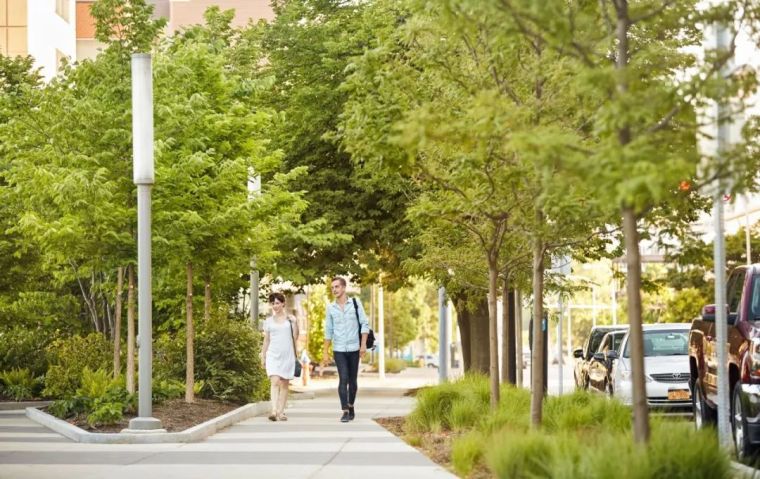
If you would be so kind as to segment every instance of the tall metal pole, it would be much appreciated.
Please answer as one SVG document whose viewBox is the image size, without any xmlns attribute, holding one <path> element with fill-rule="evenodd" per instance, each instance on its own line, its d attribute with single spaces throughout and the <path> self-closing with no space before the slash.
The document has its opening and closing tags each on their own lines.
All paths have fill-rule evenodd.
<svg viewBox="0 0 760 479">
<path fill-rule="evenodd" d="M 721 181 L 713 197 L 714 245 L 714 260 L 716 319 L 716 336 L 718 360 L 717 380 L 718 398 L 718 435 L 721 446 L 727 449 L 731 447 L 731 435 L 729 419 L 729 391 L 727 361 L 727 324 L 725 260 L 724 223 L 723 196 L 725 186 Z M 729 124 L 724 117 L 727 112 L 723 104 L 719 101 L 716 105 L 715 112 L 715 118 L 717 126 L 717 146 L 716 152 L 718 164 L 722 162 L 722 156 L 727 140 Z M 728 47 L 728 34 L 725 26 L 717 22 L 715 30 L 716 49 L 720 52 L 725 52 Z"/>
<path fill-rule="evenodd" d="M 378 332 L 378 336 L 376 340 L 378 344 L 378 365 L 379 379 L 384 380 L 385 378 L 385 353 L 384 314 L 384 300 L 383 287 L 381 283 L 378 287 Z"/>
<path fill-rule="evenodd" d="M 442 383 L 448 381 L 448 369 L 449 365 L 447 360 L 449 347 L 449 334 L 446 291 L 444 287 L 440 287 L 438 291 L 439 313 L 439 382 Z"/>
<path fill-rule="evenodd" d="M 597 315 L 596 294 L 596 287 L 594 284 L 592 287 L 592 327 L 595 327 L 597 323 Z"/>
<path fill-rule="evenodd" d="M 134 164 L 133 179 L 137 187 L 138 241 L 138 345 L 139 351 L 138 388 L 138 416 L 129 422 L 129 431 L 163 431 L 160 420 L 152 417 L 152 280 L 151 257 L 151 188 L 154 183 L 152 70 L 150 54 L 133 54 L 131 59 L 132 73 L 132 115 Z"/>
<path fill-rule="evenodd" d="M 558 383 L 559 387 L 558 392 L 559 396 L 563 394 L 563 365 L 562 342 L 562 333 L 563 311 L 563 301 L 561 293 L 558 299 L 558 313 L 557 336 L 557 347 L 558 369 Z"/>
<path fill-rule="evenodd" d="M 745 237 L 746 255 L 747 265 L 752 265 L 751 246 L 750 222 L 749 220 L 749 194 L 745 198 Z"/>
<path fill-rule="evenodd" d="M 614 275 L 614 269 L 613 271 L 613 275 L 611 283 L 611 308 L 612 324 L 617 326 L 617 314 L 616 283 Z"/>
<path fill-rule="evenodd" d="M 258 331 L 259 305 L 259 272 L 257 269 L 256 259 L 252 258 L 250 264 L 251 269 L 250 278 L 250 314 L 251 324 L 254 329 Z"/>
<path fill-rule="evenodd" d="M 523 379 L 523 343 L 522 310 L 522 300 L 520 290 L 515 290 L 515 330 L 516 336 L 515 341 L 516 363 L 517 364 L 516 371 L 516 384 L 518 387 L 522 387 Z"/>
</svg>

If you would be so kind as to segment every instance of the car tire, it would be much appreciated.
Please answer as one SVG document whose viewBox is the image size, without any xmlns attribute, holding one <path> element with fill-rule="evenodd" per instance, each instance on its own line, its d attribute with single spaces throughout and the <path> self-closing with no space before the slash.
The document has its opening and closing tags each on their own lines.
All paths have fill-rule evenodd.
<svg viewBox="0 0 760 479">
<path fill-rule="evenodd" d="M 704 395 L 698 381 L 696 381 L 693 388 L 692 395 L 692 402 L 695 425 L 696 429 L 703 429 L 706 427 L 714 425 L 716 421 L 716 411 L 709 407 L 704 399 Z"/>
<path fill-rule="evenodd" d="M 614 397 L 614 393 L 613 386 L 611 381 L 607 381 L 606 384 L 605 390 L 607 394 L 610 398 Z"/>
<path fill-rule="evenodd" d="M 744 412 L 744 408 L 741 402 L 741 384 L 738 380 L 734 385 L 731 404 L 731 420 L 732 432 L 737 458 L 741 460 L 751 457 L 755 454 L 756 448 L 750 443 L 749 439 L 747 421 Z"/>
</svg>

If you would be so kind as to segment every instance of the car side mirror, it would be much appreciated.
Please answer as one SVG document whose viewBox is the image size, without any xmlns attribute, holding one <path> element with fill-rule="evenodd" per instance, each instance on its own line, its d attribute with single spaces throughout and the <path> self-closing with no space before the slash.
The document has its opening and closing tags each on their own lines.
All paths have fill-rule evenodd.
<svg viewBox="0 0 760 479">
<path fill-rule="evenodd" d="M 573 353 L 574 358 L 582 358 L 583 356 L 583 350 L 581 349 L 575 349 L 573 352 Z"/>
<path fill-rule="evenodd" d="M 604 353 L 600 352 L 596 352 L 593 356 L 594 359 L 599 361 L 603 361 L 605 360 L 605 356 Z"/>
<path fill-rule="evenodd" d="M 614 360 L 619 358 L 618 353 L 617 351 L 613 350 L 607 352 L 607 359 L 612 360 Z"/>
</svg>

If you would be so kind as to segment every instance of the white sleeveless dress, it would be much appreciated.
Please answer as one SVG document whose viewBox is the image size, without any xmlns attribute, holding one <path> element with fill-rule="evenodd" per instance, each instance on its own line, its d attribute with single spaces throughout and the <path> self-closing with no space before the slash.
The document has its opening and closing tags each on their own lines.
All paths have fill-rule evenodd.
<svg viewBox="0 0 760 479">
<path fill-rule="evenodd" d="M 269 333 L 270 337 L 270 341 L 266 356 L 266 370 L 267 376 L 278 376 L 285 379 L 293 379 L 295 370 L 295 355 L 291 330 L 290 317 L 285 321 L 278 323 L 271 317 L 265 320 L 264 327 L 264 331 Z"/>
</svg>

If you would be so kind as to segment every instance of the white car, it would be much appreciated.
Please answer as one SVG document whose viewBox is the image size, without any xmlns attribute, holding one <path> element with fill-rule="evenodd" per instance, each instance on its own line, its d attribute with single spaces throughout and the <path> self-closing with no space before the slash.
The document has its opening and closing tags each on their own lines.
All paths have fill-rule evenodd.
<svg viewBox="0 0 760 479">
<path fill-rule="evenodd" d="M 650 408 L 663 408 L 676 412 L 680 410 L 689 411 L 692 407 L 689 384 L 690 372 L 688 350 L 688 338 L 691 325 L 682 323 L 673 324 L 643 324 L 644 363 L 647 397 L 647 402 Z M 632 404 L 632 377 L 630 351 L 630 334 L 626 334 L 620 348 L 620 354 L 613 366 L 612 379 L 614 386 L 614 396 L 626 404 Z"/>
</svg>

